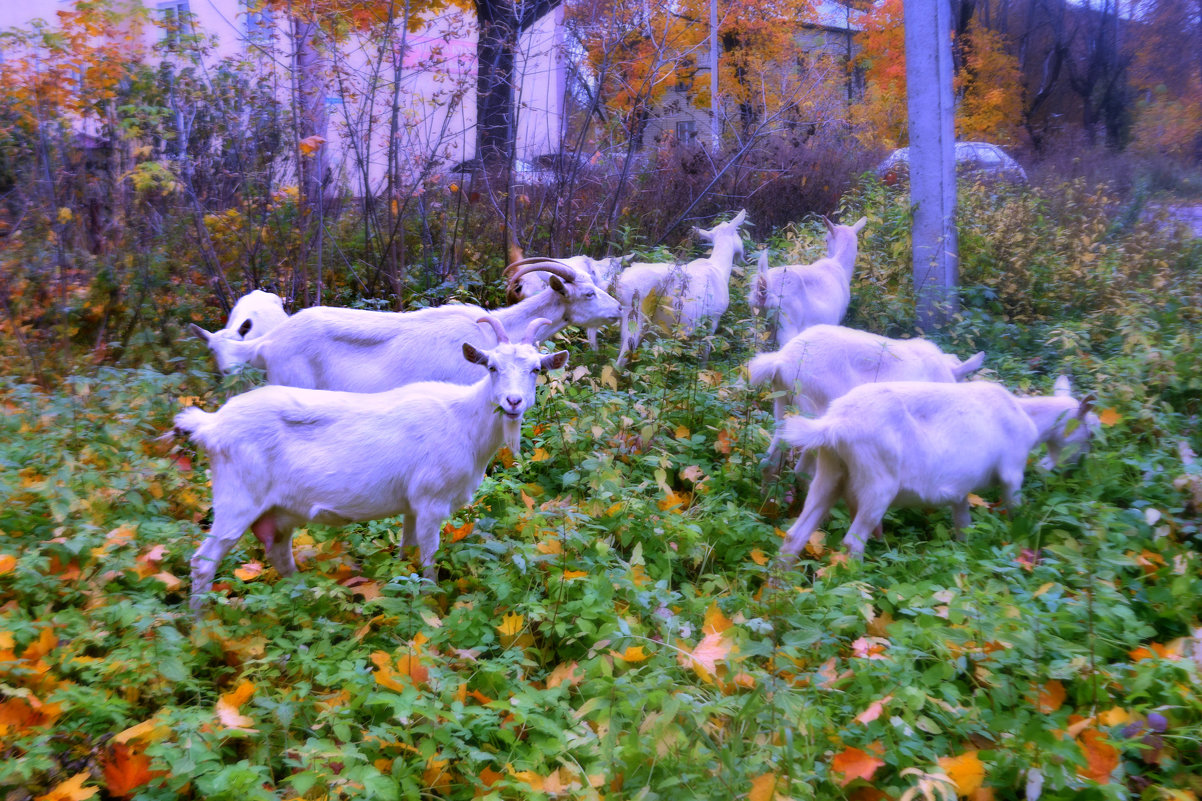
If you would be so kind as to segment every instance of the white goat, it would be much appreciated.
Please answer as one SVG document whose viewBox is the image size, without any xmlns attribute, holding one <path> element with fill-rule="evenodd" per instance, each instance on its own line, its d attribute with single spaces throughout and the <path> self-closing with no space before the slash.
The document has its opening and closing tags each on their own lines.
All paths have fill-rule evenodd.
<svg viewBox="0 0 1202 801">
<path fill-rule="evenodd" d="M 539 333 L 545 339 L 569 324 L 594 326 L 618 319 L 620 309 L 617 301 L 587 279 L 564 266 L 543 261 L 514 273 L 512 281 L 535 269 L 552 274 L 547 289 L 515 305 L 489 312 L 475 305 L 453 304 L 410 312 L 397 313 L 323 307 L 301 310 L 268 336 L 254 342 L 222 342 L 229 355 L 219 356 L 219 363 L 248 363 L 266 370 L 268 382 L 287 386 L 360 392 L 378 392 L 420 381 L 445 381 L 470 385 L 485 374 L 482 366 L 462 360 L 459 353 L 462 342 L 490 348 L 497 340 L 474 323 L 482 315 L 491 314 L 508 330 L 525 330 L 532 319 L 547 318 L 552 322 Z"/>
<path fill-rule="evenodd" d="M 486 317 L 500 343 L 485 351 L 463 342 L 461 357 L 487 371 L 472 385 L 424 382 L 381 393 L 365 394 L 269 386 L 238 395 L 212 414 L 191 406 L 175 417 L 175 429 L 203 445 L 211 459 L 214 519 L 210 531 L 192 558 L 192 608 L 198 612 L 220 561 L 249 527 L 263 543 L 269 559 L 282 576 L 296 571 L 290 543 L 293 529 L 310 522 L 337 525 L 404 515 L 403 545 L 417 545 L 426 574 L 430 576 L 443 520 L 470 500 L 495 452 L 503 442 L 516 454 L 522 417 L 535 401 L 536 373 L 565 366 L 567 351 L 543 356 L 532 343 L 547 320 L 532 320 L 521 343 L 512 345 L 496 318 Z"/>
<path fill-rule="evenodd" d="M 224 373 L 229 372 L 235 365 L 226 361 L 230 349 L 222 345 L 223 341 L 239 341 L 256 339 L 272 331 L 287 320 L 288 316 L 283 309 L 283 301 L 278 295 L 260 290 L 254 290 L 238 299 L 231 311 L 226 326 L 216 332 L 209 332 L 199 326 L 193 325 L 192 330 L 208 344 L 218 362 L 219 369 Z"/>
<path fill-rule="evenodd" d="M 861 557 L 867 539 L 891 506 L 951 505 L 957 531 L 971 524 L 967 494 L 998 483 L 1007 508 L 1017 504 L 1029 452 L 1043 442 L 1049 443 L 1049 452 L 1059 455 L 1069 441 L 1080 446 L 1097 424 L 1088 399 L 1079 402 L 1066 395 L 1018 399 L 1000 385 L 984 382 L 954 384 L 896 382 L 860 385 L 833 402 L 821 418 L 788 417 L 780 427 L 779 436 L 788 445 L 815 451 L 818 465 L 800 517 L 788 531 L 781 553 L 782 562 L 792 562 L 839 497 L 845 498 L 853 518 L 844 542 L 853 556 Z M 1057 381 L 1057 392 L 1067 389 L 1067 379 Z"/>
<path fill-rule="evenodd" d="M 807 265 L 789 265 L 768 269 L 767 251 L 762 252 L 758 261 L 757 274 L 751 283 L 748 300 L 753 315 L 763 315 L 771 341 L 779 347 L 808 327 L 819 324 L 837 325 L 842 321 L 850 301 L 850 287 L 858 250 L 857 235 L 868 220 L 863 217 L 851 225 L 836 225 L 823 216 L 828 231 L 826 239 L 827 256 Z"/>
<path fill-rule="evenodd" d="M 862 384 L 898 381 L 917 381 L 955 383 L 981 367 L 985 354 L 981 351 L 965 361 L 941 351 L 937 345 L 924 339 L 894 339 L 863 331 L 835 325 L 814 325 L 793 337 L 778 351 L 757 355 L 748 364 L 750 386 L 770 385 L 774 393 L 774 419 L 779 425 L 789 406 L 796 406 L 806 415 L 819 415 L 825 412 L 832 401 Z M 764 460 L 766 476 L 775 473 L 782 450 L 779 439 L 775 437 Z M 805 472 L 812 472 L 812 459 L 798 465 Z"/>
<path fill-rule="evenodd" d="M 507 278 L 523 267 L 534 264 L 561 264 L 576 272 L 580 276 L 586 278 L 607 292 L 611 291 L 615 279 L 621 270 L 624 262 L 629 261 L 629 257 L 613 257 L 594 259 L 586 255 L 580 255 L 552 260 L 535 257 L 526 258 L 509 264 L 504 273 Z M 535 295 L 546 287 L 549 279 L 540 271 L 526 271 L 517 282 L 510 282 L 507 298 L 512 305 Z M 590 349 L 596 351 L 599 327 L 589 326 L 586 331 Z"/>
<path fill-rule="evenodd" d="M 709 333 L 715 332 L 720 318 L 729 305 L 729 282 L 734 260 L 744 258 L 744 248 L 738 228 L 746 223 L 746 210 L 741 210 L 735 217 L 708 230 L 693 228 L 695 234 L 714 245 L 710 256 L 679 265 L 672 263 L 634 263 L 618 277 L 616 291 L 623 313 L 623 326 L 620 349 L 615 365 L 623 367 L 628 357 L 640 344 L 645 324 L 652 324 L 666 333 L 678 326 L 685 335 L 690 335 L 703 320 L 709 320 Z"/>
</svg>

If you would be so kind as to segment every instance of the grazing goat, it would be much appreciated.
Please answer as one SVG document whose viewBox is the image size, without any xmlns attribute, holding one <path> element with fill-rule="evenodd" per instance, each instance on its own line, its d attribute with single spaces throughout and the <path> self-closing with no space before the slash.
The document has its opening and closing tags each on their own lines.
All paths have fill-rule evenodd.
<svg viewBox="0 0 1202 801">
<path fill-rule="evenodd" d="M 1037 398 L 1017 398 L 1000 385 L 984 382 L 941 384 L 922 382 L 863 384 L 832 402 L 825 415 L 819 418 L 789 417 L 781 425 L 778 436 L 788 445 L 814 451 L 818 465 L 800 517 L 788 531 L 780 554 L 784 563 L 793 561 L 841 495 L 846 500 L 853 518 L 844 543 L 854 557 L 862 556 L 868 534 L 877 528 L 889 506 L 952 505 L 955 528 L 960 532 L 971 523 L 968 494 L 998 483 L 1007 508 L 1017 503 L 1029 452 L 1045 441 L 1057 456 L 1069 441 L 1079 447 L 1098 422 L 1089 410 L 1091 400 L 1075 401 L 1068 394 Z M 1067 391 L 1067 379 L 1057 382 L 1057 392 Z"/>
<path fill-rule="evenodd" d="M 806 415 L 819 415 L 825 412 L 832 401 L 862 384 L 898 381 L 957 382 L 981 367 L 985 355 L 981 351 L 963 362 L 954 355 L 942 352 L 936 344 L 923 339 L 895 339 L 836 325 L 814 325 L 794 336 L 779 351 L 757 355 L 748 364 L 749 382 L 752 386 L 769 385 L 774 392 L 774 417 L 777 424 L 781 422 L 788 407 L 795 404 Z M 779 457 L 784 453 L 778 438 L 774 438 L 764 461 L 766 477 L 779 469 Z M 798 466 L 804 472 L 811 472 L 811 459 Z"/>
<path fill-rule="evenodd" d="M 806 328 L 819 324 L 837 325 L 842 321 L 850 301 L 850 287 L 858 250 L 857 235 L 868 219 L 862 218 L 852 225 L 836 225 L 823 216 L 828 231 L 826 239 L 827 256 L 809 265 L 789 265 L 768 269 L 767 252 L 762 252 L 758 261 L 757 273 L 751 284 L 748 301 L 753 315 L 764 316 L 770 340 L 779 348 Z"/>
<path fill-rule="evenodd" d="M 315 306 L 298 312 L 270 335 L 254 342 L 232 342 L 224 344 L 232 353 L 226 363 L 246 362 L 266 370 L 268 383 L 298 387 L 359 392 L 379 392 L 420 381 L 445 381 L 464 384 L 475 383 L 485 372 L 481 366 L 463 360 L 459 354 L 461 344 L 468 341 L 478 347 L 491 347 L 497 340 L 474 323 L 481 315 L 492 314 L 507 330 L 524 331 L 532 319 L 548 318 L 552 322 L 539 334 L 546 339 L 569 324 L 594 326 L 618 319 L 620 309 L 617 301 L 590 281 L 566 267 L 545 261 L 522 268 L 511 278 L 512 283 L 531 270 L 551 273 L 548 288 L 517 304 L 490 313 L 475 305 L 452 304 L 405 313 L 380 312 Z"/>
<path fill-rule="evenodd" d="M 222 345 L 223 341 L 240 341 L 256 339 L 272 331 L 287 320 L 288 316 L 283 309 L 283 301 L 278 295 L 260 290 L 254 290 L 239 299 L 231 310 L 226 326 L 216 332 L 209 332 L 199 326 L 193 325 L 192 330 L 209 345 L 217 361 L 219 370 L 224 373 L 230 372 L 237 365 L 227 362 L 232 350 Z"/>
<path fill-rule="evenodd" d="M 617 278 L 616 294 L 622 306 L 623 326 L 620 349 L 616 364 L 620 369 L 640 343 L 645 325 L 652 324 L 666 333 L 678 325 L 685 335 L 690 335 L 703 320 L 709 320 L 709 333 L 715 332 L 720 318 L 729 305 L 729 282 L 734 260 L 744 258 L 744 248 L 738 228 L 747 223 L 745 210 L 741 210 L 735 217 L 708 230 L 693 228 L 696 234 L 713 245 L 710 256 L 679 265 L 668 263 L 634 263 Z"/>
<path fill-rule="evenodd" d="M 521 343 L 511 344 L 497 319 L 485 317 L 500 343 L 492 349 L 479 349 L 464 341 L 461 358 L 486 369 L 481 378 L 471 386 L 426 381 L 386 392 L 367 394 L 267 386 L 236 396 L 213 414 L 189 407 L 175 417 L 175 429 L 201 444 L 210 454 L 214 517 L 210 531 L 192 558 L 192 609 L 198 612 L 222 558 L 249 527 L 263 543 L 269 559 L 282 576 L 296 572 L 290 540 L 294 528 L 310 522 L 337 525 L 404 515 L 403 545 L 417 545 L 426 575 L 431 575 L 442 521 L 470 500 L 495 452 L 503 442 L 516 454 L 522 416 L 534 404 L 537 372 L 566 365 L 567 351 L 543 356 L 534 345 L 539 328 L 551 325 L 547 319 L 532 320 Z"/>
<path fill-rule="evenodd" d="M 600 259 L 594 259 L 584 254 L 570 257 L 550 260 L 536 257 L 525 258 L 510 264 L 504 273 L 507 278 L 525 266 L 535 264 L 561 264 L 573 270 L 579 275 L 591 281 L 597 286 L 609 292 L 624 263 L 629 261 L 629 257 L 611 257 Z M 540 271 L 526 271 L 518 281 L 510 282 L 507 297 L 509 303 L 517 303 L 542 291 L 547 285 L 549 279 Z M 596 351 L 599 327 L 589 325 L 586 329 L 587 339 L 591 350 Z"/>
</svg>

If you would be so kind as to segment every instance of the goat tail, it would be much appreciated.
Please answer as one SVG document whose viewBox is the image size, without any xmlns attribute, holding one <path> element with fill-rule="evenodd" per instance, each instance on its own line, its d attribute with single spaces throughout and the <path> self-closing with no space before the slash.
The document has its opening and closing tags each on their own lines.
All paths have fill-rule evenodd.
<svg viewBox="0 0 1202 801">
<path fill-rule="evenodd" d="M 828 428 L 825 422 L 820 418 L 808 418 L 801 416 L 791 416 L 785 418 L 777 428 L 777 437 L 783 441 L 791 447 L 808 450 L 824 446 L 829 443 Z"/>
<path fill-rule="evenodd" d="M 753 358 L 748 364 L 749 382 L 750 386 L 758 386 L 770 384 L 775 379 L 779 366 L 777 353 L 764 353 Z"/>
<path fill-rule="evenodd" d="M 204 411 L 198 407 L 190 406 L 178 413 L 174 419 L 174 433 L 205 444 L 204 434 L 209 420 L 214 415 Z"/>
</svg>

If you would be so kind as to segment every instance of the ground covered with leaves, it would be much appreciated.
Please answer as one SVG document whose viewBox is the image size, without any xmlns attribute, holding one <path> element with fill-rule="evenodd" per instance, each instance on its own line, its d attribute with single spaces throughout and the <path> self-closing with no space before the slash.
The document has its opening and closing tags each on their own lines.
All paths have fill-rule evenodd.
<svg viewBox="0 0 1202 801">
<path fill-rule="evenodd" d="M 702 365 L 696 343 L 658 342 L 642 350 L 629 373 L 612 371 L 613 342 L 594 355 L 572 339 L 573 363 L 548 380 L 527 422 L 520 459 L 495 463 L 472 504 L 446 524 L 436 583 L 418 578 L 413 555 L 399 553 L 400 521 L 298 531 L 294 544 L 300 573 L 282 580 L 266 567 L 259 543 L 248 535 L 222 564 L 206 616 L 195 624 L 187 609 L 188 559 L 207 527 L 210 499 L 204 454 L 158 439 L 183 402 L 212 409 L 256 378 L 217 381 L 199 343 L 159 368 L 84 368 L 47 391 L 13 377 L 0 382 L 0 738 L 0 783 L 9 799 L 528 798 L 641 799 L 1197 798 L 1202 792 L 1202 575 L 1197 551 L 1202 491 L 1198 416 L 1202 411 L 1202 246 L 1130 221 L 1105 198 L 1069 188 L 1054 196 L 976 190 L 964 202 L 965 315 L 938 339 L 961 356 L 984 348 L 990 375 L 1018 391 L 1047 393 L 1059 371 L 1096 396 L 1107 425 L 1081 466 L 1047 474 L 1030 467 L 1023 506 L 1006 517 L 984 492 L 965 542 L 952 539 L 947 510 L 893 512 L 862 562 L 848 561 L 837 547 L 849 521 L 840 508 L 794 570 L 774 575 L 771 560 L 798 507 L 793 487 L 761 484 L 759 460 L 769 441 L 771 403 L 747 388 L 739 367 L 754 353 L 756 323 L 736 299 Z M 908 329 L 903 196 L 872 186 L 846 200 L 848 216 L 869 215 L 850 324 L 894 335 Z M 817 225 L 790 227 L 771 242 L 775 263 L 817 256 Z"/>
</svg>

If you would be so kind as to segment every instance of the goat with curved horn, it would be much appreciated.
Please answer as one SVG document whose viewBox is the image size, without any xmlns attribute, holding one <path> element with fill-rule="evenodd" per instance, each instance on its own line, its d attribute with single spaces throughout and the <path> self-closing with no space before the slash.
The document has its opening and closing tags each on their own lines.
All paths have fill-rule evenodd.
<svg viewBox="0 0 1202 801">
<path fill-rule="evenodd" d="M 497 336 L 498 344 L 508 344 L 510 340 L 502 324 L 496 319 L 490 316 L 482 316 L 476 320 L 476 324 L 484 323 L 490 325 Z"/>
<path fill-rule="evenodd" d="M 522 340 L 522 344 L 537 344 L 538 340 L 537 335 L 542 328 L 546 326 L 552 325 L 552 321 L 546 318 L 538 318 L 530 321 Z"/>
<path fill-rule="evenodd" d="M 574 283 L 577 278 L 576 272 L 566 265 L 546 259 L 540 259 L 537 264 L 530 264 L 522 267 L 511 275 L 508 280 L 511 285 L 524 275 L 533 272 L 545 272 L 555 276 L 567 283 Z"/>
</svg>

